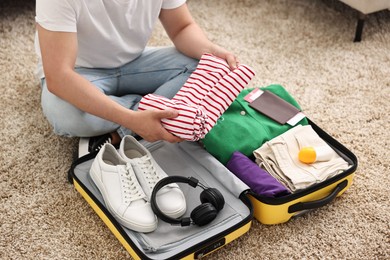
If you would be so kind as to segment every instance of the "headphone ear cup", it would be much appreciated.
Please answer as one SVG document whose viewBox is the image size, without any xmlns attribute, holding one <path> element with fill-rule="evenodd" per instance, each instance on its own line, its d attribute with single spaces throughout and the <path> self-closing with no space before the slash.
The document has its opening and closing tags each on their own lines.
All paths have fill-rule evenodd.
<svg viewBox="0 0 390 260">
<path fill-rule="evenodd" d="M 220 192 L 220 191 L 214 188 L 206 188 L 200 195 L 201 204 L 202 203 L 211 203 L 215 208 L 218 212 L 224 207 L 225 201 L 223 196 Z"/>
<path fill-rule="evenodd" d="M 218 212 L 214 206 L 210 203 L 203 203 L 195 208 L 191 213 L 190 217 L 194 223 L 195 224 L 199 226 L 203 226 L 209 223 L 215 219 L 218 213 Z"/>
</svg>

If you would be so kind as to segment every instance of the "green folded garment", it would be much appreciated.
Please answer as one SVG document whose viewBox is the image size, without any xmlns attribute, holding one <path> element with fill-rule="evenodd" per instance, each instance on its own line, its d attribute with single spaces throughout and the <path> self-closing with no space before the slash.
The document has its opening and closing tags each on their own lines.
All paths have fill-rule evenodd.
<svg viewBox="0 0 390 260">
<path fill-rule="evenodd" d="M 243 98 L 254 89 L 250 89 L 245 89 L 240 93 L 236 99 L 219 119 L 215 125 L 205 137 L 202 142 L 206 150 L 225 165 L 227 163 L 234 151 L 238 151 L 249 157 L 251 157 L 254 150 L 258 148 L 264 143 L 292 128 L 293 127 L 287 124 L 282 125 L 273 120 L 250 107 L 248 102 Z M 280 85 L 271 85 L 260 89 L 269 91 L 273 93 L 300 109 L 299 105 L 287 91 Z M 297 124 L 307 125 L 308 121 L 305 117 Z"/>
</svg>

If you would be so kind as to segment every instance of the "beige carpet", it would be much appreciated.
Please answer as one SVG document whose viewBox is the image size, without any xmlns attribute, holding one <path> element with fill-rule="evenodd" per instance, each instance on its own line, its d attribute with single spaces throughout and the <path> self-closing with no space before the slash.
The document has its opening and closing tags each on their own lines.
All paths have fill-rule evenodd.
<svg viewBox="0 0 390 260">
<path fill-rule="evenodd" d="M 207 32 L 210 38 L 238 54 L 241 62 L 252 66 L 258 74 L 252 86 L 265 86 L 272 83 L 280 83 L 293 94 L 309 117 L 355 153 L 360 161 L 354 184 L 348 191 L 329 205 L 282 225 L 266 226 L 254 220 L 252 230 L 210 256 L 209 259 L 390 259 L 390 155 L 389 151 L 390 71 L 390 12 L 382 12 L 368 17 L 361 43 L 352 43 L 355 27 L 355 12 L 336 1 L 306 0 L 285 1 L 281 0 L 190 0 L 189 5 L 196 19 Z M 40 105 L 40 89 L 33 75 L 36 60 L 33 49 L 34 21 L 34 2 L 30 0 L 2 0 L 0 6 L 0 88 L 1 92 L 0 111 L 1 118 L 0 153 L 0 259 L 130 259 L 129 255 L 89 206 L 67 181 L 67 172 L 78 140 L 55 136 L 42 115 Z M 159 25 L 150 44 L 170 44 Z"/>
</svg>

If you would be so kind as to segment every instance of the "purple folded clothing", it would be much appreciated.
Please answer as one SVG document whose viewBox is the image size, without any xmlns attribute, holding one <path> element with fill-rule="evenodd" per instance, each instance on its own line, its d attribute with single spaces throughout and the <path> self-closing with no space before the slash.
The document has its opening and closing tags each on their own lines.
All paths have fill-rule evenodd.
<svg viewBox="0 0 390 260">
<path fill-rule="evenodd" d="M 250 187 L 253 192 L 259 195 L 269 197 L 278 197 L 290 194 L 287 188 L 266 171 L 260 167 L 246 156 L 240 152 L 236 151 L 232 155 L 226 166 L 227 168 L 246 184 Z"/>
</svg>

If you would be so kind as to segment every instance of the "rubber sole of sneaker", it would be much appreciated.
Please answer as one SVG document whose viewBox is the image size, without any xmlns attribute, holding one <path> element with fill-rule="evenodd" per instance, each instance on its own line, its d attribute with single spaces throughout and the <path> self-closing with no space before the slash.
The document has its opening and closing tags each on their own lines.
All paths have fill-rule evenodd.
<svg viewBox="0 0 390 260">
<path fill-rule="evenodd" d="M 79 142 L 78 151 L 78 156 L 79 158 L 89 153 L 88 146 L 89 148 L 89 138 L 80 138 Z"/>
<path fill-rule="evenodd" d="M 100 192 L 106 205 L 107 210 L 111 213 L 118 222 L 125 227 L 131 230 L 143 233 L 148 233 L 154 231 L 157 227 L 157 223 L 153 225 L 147 226 L 143 226 L 136 223 L 131 222 L 128 220 L 117 214 L 112 208 L 107 198 L 107 193 L 103 184 L 96 175 L 95 171 L 91 169 L 90 173 L 89 175 L 93 183 L 97 188 Z"/>
</svg>

